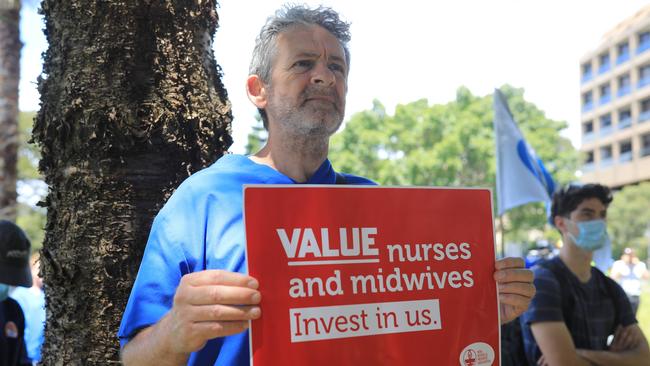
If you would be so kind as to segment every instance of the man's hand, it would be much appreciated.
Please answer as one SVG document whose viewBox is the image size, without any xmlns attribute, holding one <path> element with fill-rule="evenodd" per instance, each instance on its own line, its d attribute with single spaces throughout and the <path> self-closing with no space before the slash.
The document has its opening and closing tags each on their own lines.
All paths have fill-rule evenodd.
<svg viewBox="0 0 650 366">
<path fill-rule="evenodd" d="M 640 331 L 638 327 L 629 326 L 627 327 L 622 327 L 620 324 L 615 331 L 614 338 L 610 346 L 609 350 L 615 352 L 619 352 L 629 350 L 637 347 L 644 339 L 643 335 Z"/>
<path fill-rule="evenodd" d="M 168 315 L 166 322 L 168 332 L 174 338 L 171 345 L 176 353 L 189 353 L 197 351 L 203 347 L 207 341 L 213 338 L 226 336 L 242 332 L 248 328 L 248 320 L 260 318 L 261 310 L 257 305 L 261 299 L 257 280 L 249 276 L 236 273 L 217 270 L 207 270 L 188 274 L 182 277 L 174 297 L 173 306 Z"/>
<path fill-rule="evenodd" d="M 219 270 L 208 270 L 188 274 L 183 276 L 176 290 L 171 310 L 157 323 L 141 331 L 125 345 L 122 351 L 122 359 L 125 365 L 185 365 L 190 353 L 200 350 L 211 339 L 239 333 L 248 328 L 248 321 L 261 317 L 261 311 L 258 305 L 261 299 L 257 280 L 247 275 Z"/>
<path fill-rule="evenodd" d="M 513 320 L 527 309 L 535 293 L 535 288 L 533 284 L 533 272 L 525 268 L 524 260 L 521 258 L 503 258 L 495 262 L 495 267 L 494 278 L 497 282 L 499 296 L 501 324 L 504 324 Z"/>
</svg>

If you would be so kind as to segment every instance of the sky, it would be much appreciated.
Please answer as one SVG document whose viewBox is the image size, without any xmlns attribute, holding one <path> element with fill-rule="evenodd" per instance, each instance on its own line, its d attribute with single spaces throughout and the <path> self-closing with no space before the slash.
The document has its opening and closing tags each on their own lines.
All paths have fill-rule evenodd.
<svg viewBox="0 0 650 366">
<path fill-rule="evenodd" d="M 571 139 L 576 149 L 580 144 L 580 58 L 598 45 L 604 33 L 648 4 L 648 0 L 551 0 L 539 1 L 520 0 L 372 1 L 330 0 L 326 1 L 305 1 L 311 5 L 325 4 L 337 10 L 347 22 L 351 22 L 351 65 L 348 83 L 346 121 L 353 113 L 371 108 L 373 99 L 380 100 L 391 114 L 396 105 L 426 98 L 430 104 L 441 104 L 454 100 L 457 88 L 464 85 L 477 95 L 486 95 L 505 83 L 525 89 L 525 98 L 543 110 L 549 118 L 566 121 L 570 127 L 562 134 Z M 261 1 L 221 0 L 217 9 L 221 24 L 215 36 L 215 56 L 224 73 L 223 81 L 233 108 L 233 153 L 243 153 L 247 135 L 255 121 L 256 110 L 247 98 L 244 86 L 255 38 L 267 17 L 282 5 L 285 1 L 267 0 Z M 36 80 L 42 69 L 41 53 L 47 49 L 47 42 L 42 34 L 43 21 L 33 6 L 24 6 L 21 16 L 21 35 L 24 45 L 21 59 L 20 110 L 38 110 L 39 102 Z"/>
</svg>

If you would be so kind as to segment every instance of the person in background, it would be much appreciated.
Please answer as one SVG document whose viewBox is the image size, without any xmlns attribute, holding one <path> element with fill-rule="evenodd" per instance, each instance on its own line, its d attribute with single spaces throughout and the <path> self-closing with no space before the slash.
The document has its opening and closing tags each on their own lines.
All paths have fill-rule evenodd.
<svg viewBox="0 0 650 366">
<path fill-rule="evenodd" d="M 30 243 L 23 231 L 10 221 L 0 220 L 0 366 L 15 366 L 30 365 L 31 361 L 27 357 L 24 339 L 24 314 L 16 301 L 8 296 L 15 286 L 29 287 L 33 284 L 29 265 Z"/>
<path fill-rule="evenodd" d="M 27 354 L 31 361 L 35 364 L 41 360 L 41 349 L 44 339 L 44 328 L 46 319 L 45 306 L 45 297 L 42 278 L 39 276 L 40 264 L 39 260 L 40 258 L 38 253 L 34 253 L 30 258 L 31 270 L 33 284 L 31 288 L 18 287 L 11 293 L 10 297 L 17 301 L 22 309 L 25 316 L 25 333 L 24 337 L 27 349 Z"/>
<path fill-rule="evenodd" d="M 620 260 L 615 261 L 610 272 L 610 276 L 619 283 L 627 295 L 632 307 L 634 313 L 636 316 L 640 303 L 640 297 L 642 289 L 642 280 L 648 280 L 650 275 L 645 264 L 637 258 L 633 249 L 629 248 L 625 248 Z"/>
<path fill-rule="evenodd" d="M 554 194 L 551 211 L 552 222 L 562 236 L 563 245 L 558 256 L 532 267 L 535 275 L 534 283 L 537 290 L 528 309 L 520 318 L 526 356 L 529 365 L 618 365 L 648 365 L 650 351 L 646 338 L 638 325 L 627 297 L 619 285 L 592 265 L 593 253 L 604 246 L 608 239 L 606 219 L 608 206 L 612 200 L 610 189 L 600 184 L 568 185 Z M 613 334 L 611 345 L 607 341 Z"/>
</svg>

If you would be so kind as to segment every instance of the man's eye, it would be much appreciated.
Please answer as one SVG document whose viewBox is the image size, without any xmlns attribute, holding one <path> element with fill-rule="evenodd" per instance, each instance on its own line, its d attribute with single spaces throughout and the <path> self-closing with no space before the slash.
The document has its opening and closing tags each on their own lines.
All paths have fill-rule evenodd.
<svg viewBox="0 0 650 366">
<path fill-rule="evenodd" d="M 343 66 L 339 64 L 335 63 L 329 65 L 330 69 L 334 71 L 344 73 L 345 70 Z"/>
<path fill-rule="evenodd" d="M 296 62 L 295 62 L 293 66 L 299 68 L 304 68 L 302 69 L 310 68 L 313 64 L 314 63 L 310 60 L 300 60 Z"/>
</svg>

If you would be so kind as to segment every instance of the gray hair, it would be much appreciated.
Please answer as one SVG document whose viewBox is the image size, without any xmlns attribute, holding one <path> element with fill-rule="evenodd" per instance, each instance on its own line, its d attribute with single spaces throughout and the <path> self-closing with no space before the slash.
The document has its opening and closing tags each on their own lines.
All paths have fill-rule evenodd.
<svg viewBox="0 0 650 366">
<path fill-rule="evenodd" d="M 351 38 L 349 30 L 350 24 L 341 20 L 338 13 L 331 8 L 322 6 L 312 9 L 305 5 L 285 4 L 281 9 L 277 10 L 273 16 L 269 17 L 256 39 L 249 71 L 249 75 L 258 75 L 265 84 L 270 85 L 272 66 L 277 47 L 277 38 L 279 34 L 294 26 L 301 25 L 316 25 L 321 26 L 337 38 L 344 51 L 346 64 L 349 71 L 350 59 L 350 53 L 347 44 Z M 267 128 L 267 118 L 264 110 L 258 109 L 262 118 L 265 128 Z"/>
</svg>

